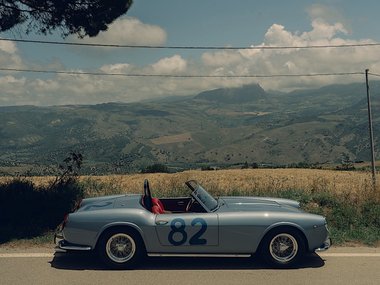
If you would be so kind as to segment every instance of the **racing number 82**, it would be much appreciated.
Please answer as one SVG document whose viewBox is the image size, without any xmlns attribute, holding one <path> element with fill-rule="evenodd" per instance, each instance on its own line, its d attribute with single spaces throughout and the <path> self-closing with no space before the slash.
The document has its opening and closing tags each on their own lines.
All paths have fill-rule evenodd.
<svg viewBox="0 0 380 285">
<path fill-rule="evenodd" d="M 187 240 L 186 225 L 184 220 L 180 218 L 175 218 L 177 219 L 173 219 L 170 225 L 171 231 L 170 231 L 168 236 L 168 240 L 172 245 L 177 246 L 183 245 Z M 189 243 L 191 245 L 203 245 L 207 243 L 207 240 L 200 237 L 206 232 L 207 228 L 207 224 L 205 220 L 201 218 L 196 218 L 191 222 L 191 226 L 194 226 L 200 223 L 201 227 L 198 232 L 197 232 L 190 238 Z M 174 240 L 174 234 L 181 235 L 182 238 L 179 240 Z"/>
</svg>

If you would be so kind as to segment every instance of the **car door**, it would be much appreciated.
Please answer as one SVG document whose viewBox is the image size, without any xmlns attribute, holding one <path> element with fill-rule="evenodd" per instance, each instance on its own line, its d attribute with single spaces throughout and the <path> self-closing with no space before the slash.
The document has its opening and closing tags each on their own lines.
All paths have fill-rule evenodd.
<svg viewBox="0 0 380 285">
<path fill-rule="evenodd" d="M 159 241 L 162 246 L 163 251 L 176 253 L 183 252 L 191 252 L 204 253 L 211 252 L 210 247 L 215 247 L 219 245 L 219 227 L 217 214 L 213 213 L 177 213 L 175 214 L 160 214 L 156 216 L 155 223 L 156 233 Z"/>
</svg>

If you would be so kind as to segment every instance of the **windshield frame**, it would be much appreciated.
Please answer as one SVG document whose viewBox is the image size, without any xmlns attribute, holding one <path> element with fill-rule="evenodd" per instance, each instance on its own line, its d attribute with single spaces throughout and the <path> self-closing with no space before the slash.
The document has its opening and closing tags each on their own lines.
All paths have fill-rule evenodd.
<svg viewBox="0 0 380 285">
<path fill-rule="evenodd" d="M 212 212 L 216 211 L 219 207 L 219 204 L 217 199 L 216 199 L 210 194 L 200 185 L 194 180 L 190 180 L 185 183 L 192 191 L 190 195 L 208 212 Z"/>
</svg>

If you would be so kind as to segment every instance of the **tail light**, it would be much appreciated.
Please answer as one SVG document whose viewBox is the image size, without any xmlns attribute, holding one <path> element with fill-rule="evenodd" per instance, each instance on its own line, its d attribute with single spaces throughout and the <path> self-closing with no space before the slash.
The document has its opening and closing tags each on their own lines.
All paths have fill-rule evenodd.
<svg viewBox="0 0 380 285">
<path fill-rule="evenodd" d="M 81 199 L 77 201 L 74 207 L 73 211 L 75 212 L 76 211 L 81 207 L 83 199 Z"/>
<path fill-rule="evenodd" d="M 64 217 L 63 221 L 61 225 L 61 230 L 63 230 L 68 220 L 69 214 L 66 214 Z"/>
</svg>

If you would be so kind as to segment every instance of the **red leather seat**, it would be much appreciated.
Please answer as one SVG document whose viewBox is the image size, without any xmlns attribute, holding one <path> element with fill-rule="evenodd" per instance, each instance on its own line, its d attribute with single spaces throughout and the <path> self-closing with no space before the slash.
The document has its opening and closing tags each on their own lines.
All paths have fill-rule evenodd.
<svg viewBox="0 0 380 285">
<path fill-rule="evenodd" d="M 161 201 L 157 198 L 152 198 L 152 213 L 157 214 L 163 214 L 165 211 L 164 207 Z"/>
</svg>

